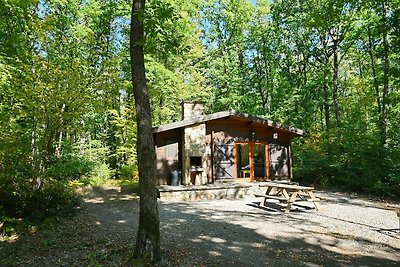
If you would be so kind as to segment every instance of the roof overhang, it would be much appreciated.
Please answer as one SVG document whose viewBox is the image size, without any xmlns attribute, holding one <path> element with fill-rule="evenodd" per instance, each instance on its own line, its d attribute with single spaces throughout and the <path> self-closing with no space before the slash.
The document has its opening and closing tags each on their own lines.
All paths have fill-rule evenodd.
<svg viewBox="0 0 400 267">
<path fill-rule="evenodd" d="M 302 130 L 297 128 L 283 125 L 279 123 L 269 120 L 253 116 L 248 114 L 236 112 L 235 110 L 230 110 L 228 111 L 224 111 L 198 117 L 184 120 L 163 125 L 153 128 L 153 133 L 158 133 L 176 129 L 190 126 L 203 123 L 214 120 L 229 118 L 245 121 L 250 125 L 255 123 L 260 124 L 279 130 L 292 133 L 295 136 L 303 136 L 306 132 Z"/>
</svg>

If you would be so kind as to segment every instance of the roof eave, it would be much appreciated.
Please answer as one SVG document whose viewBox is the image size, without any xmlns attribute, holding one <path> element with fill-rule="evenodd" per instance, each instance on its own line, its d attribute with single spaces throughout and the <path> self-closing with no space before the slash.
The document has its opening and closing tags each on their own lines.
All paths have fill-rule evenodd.
<svg viewBox="0 0 400 267">
<path fill-rule="evenodd" d="M 229 110 L 227 111 L 223 111 L 215 113 L 208 115 L 204 115 L 197 118 L 193 118 L 171 123 L 163 125 L 153 128 L 153 133 L 158 133 L 188 126 L 192 125 L 199 124 L 212 120 L 220 119 L 230 117 L 232 116 L 242 118 L 248 119 L 258 123 L 267 125 L 274 128 L 290 132 L 296 136 L 304 136 L 305 131 L 297 128 L 286 126 L 270 120 L 260 118 L 243 113 L 236 112 L 235 110 Z"/>
</svg>

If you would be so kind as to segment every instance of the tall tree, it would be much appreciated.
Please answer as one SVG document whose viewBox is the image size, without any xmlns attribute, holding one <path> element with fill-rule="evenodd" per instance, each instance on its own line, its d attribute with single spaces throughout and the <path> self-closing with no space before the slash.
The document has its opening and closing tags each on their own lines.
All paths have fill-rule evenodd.
<svg viewBox="0 0 400 267">
<path fill-rule="evenodd" d="M 381 124 L 380 128 L 381 132 L 381 145 L 385 146 L 387 139 L 387 120 L 388 106 L 389 82 L 389 54 L 388 31 L 388 21 L 387 17 L 388 9 L 388 0 L 384 0 L 382 3 L 382 13 L 383 35 L 383 92 L 382 97 Z"/>
<path fill-rule="evenodd" d="M 156 180 L 156 168 L 155 153 L 152 126 L 150 103 L 146 83 L 143 46 L 144 38 L 143 15 L 144 17 L 145 0 L 133 0 L 132 6 L 131 19 L 130 48 L 132 83 L 133 85 L 136 111 L 137 125 L 137 150 L 139 177 L 140 193 L 140 209 L 139 224 L 134 255 L 137 258 L 142 258 L 148 262 L 153 262 L 159 260 L 161 256 L 160 247 L 159 214 L 158 215 Z"/>
</svg>

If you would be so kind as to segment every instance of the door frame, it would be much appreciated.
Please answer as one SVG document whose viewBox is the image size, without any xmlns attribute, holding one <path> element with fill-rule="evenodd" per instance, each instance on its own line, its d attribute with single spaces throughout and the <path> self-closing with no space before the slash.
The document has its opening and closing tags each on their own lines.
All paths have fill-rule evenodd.
<svg viewBox="0 0 400 267">
<path fill-rule="evenodd" d="M 255 141 L 239 141 L 234 143 L 234 167 L 235 171 L 234 174 L 234 178 L 239 181 L 252 181 L 261 179 L 261 180 L 265 179 L 269 179 L 270 175 L 270 159 L 269 142 Z M 249 146 L 249 157 L 250 173 L 250 177 L 248 178 L 238 177 L 238 169 L 237 171 L 238 163 L 238 156 L 237 145 L 242 145 L 244 144 L 248 144 Z M 254 145 L 255 145 L 258 144 L 265 145 L 265 159 L 266 173 L 266 177 L 255 177 L 254 172 Z"/>
</svg>

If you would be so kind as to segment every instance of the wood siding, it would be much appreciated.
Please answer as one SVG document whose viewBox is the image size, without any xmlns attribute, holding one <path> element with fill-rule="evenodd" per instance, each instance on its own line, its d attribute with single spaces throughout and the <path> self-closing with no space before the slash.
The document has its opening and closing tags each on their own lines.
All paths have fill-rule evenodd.
<svg viewBox="0 0 400 267">
<path fill-rule="evenodd" d="M 163 185 L 170 184 L 171 172 L 175 170 L 181 171 L 181 151 L 180 146 L 181 140 L 181 133 L 180 128 L 176 130 L 163 132 L 157 134 L 155 140 L 156 146 L 157 164 L 158 184 Z"/>
<path fill-rule="evenodd" d="M 265 144 L 265 175 L 267 179 L 291 179 L 291 153 L 290 148 L 291 140 L 296 134 L 281 128 L 276 128 L 266 124 L 240 117 L 228 117 L 211 120 L 205 122 L 205 129 L 204 138 L 197 135 L 194 141 L 202 143 L 195 149 L 185 143 L 190 139 L 184 135 L 185 128 L 189 129 L 197 126 L 193 125 L 189 126 L 185 126 L 155 133 L 157 158 L 158 184 L 170 184 L 170 179 L 171 171 L 176 170 L 182 171 L 182 180 L 187 183 L 185 176 L 185 162 L 184 158 L 191 156 L 202 156 L 204 178 L 201 183 L 212 183 L 218 180 L 238 179 L 237 168 L 235 144 L 244 143 L 261 144 Z M 252 155 L 254 151 L 249 151 L 250 162 L 253 167 L 251 171 L 253 180 L 256 174 Z M 185 151 L 183 146 L 184 142 L 187 147 Z M 195 151 L 199 149 L 202 151 Z"/>
<path fill-rule="evenodd" d="M 289 148 L 293 135 L 282 130 L 274 128 L 238 120 L 221 119 L 213 121 L 207 122 L 207 134 L 213 133 L 214 151 L 214 160 L 215 170 L 214 177 L 209 177 L 209 180 L 216 179 L 232 179 L 237 178 L 235 158 L 235 143 L 262 143 L 266 145 L 266 178 L 271 179 L 290 179 L 291 172 Z M 250 159 L 252 163 L 252 152 L 250 151 Z M 274 139 L 274 133 L 279 135 Z M 256 133 L 253 136 L 252 132 Z M 255 164 L 249 164 L 252 166 Z"/>
</svg>

